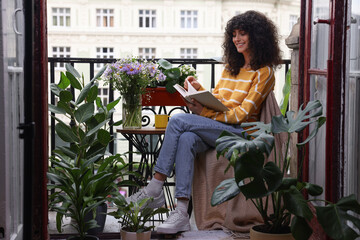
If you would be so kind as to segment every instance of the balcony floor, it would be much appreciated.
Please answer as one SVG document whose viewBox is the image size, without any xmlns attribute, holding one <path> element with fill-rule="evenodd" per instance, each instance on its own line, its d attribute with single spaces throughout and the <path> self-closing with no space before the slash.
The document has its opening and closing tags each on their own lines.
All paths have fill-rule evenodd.
<svg viewBox="0 0 360 240">
<path fill-rule="evenodd" d="M 239 237 L 235 237 L 221 230 L 198 231 L 194 221 L 193 216 L 190 220 L 191 226 L 192 231 L 180 233 L 176 235 L 161 235 L 154 232 L 151 239 L 164 240 L 174 239 L 193 240 L 228 240 L 237 239 L 242 240 L 249 239 L 247 234 Z M 118 220 L 111 216 L 107 216 L 104 231 L 104 233 L 112 233 L 111 235 L 120 231 L 120 225 L 118 222 Z M 55 219 L 56 213 L 52 212 L 49 212 L 49 224 L 48 228 L 49 230 L 49 234 L 53 235 L 50 239 L 66 239 L 61 237 L 59 237 L 58 233 L 56 229 Z M 71 226 L 65 226 L 63 229 L 65 235 L 71 233 L 75 232 L 71 229 Z M 70 223 L 70 219 L 66 218 L 68 219 L 64 219 L 64 224 Z M 99 238 L 102 239 L 120 239 L 120 233 L 118 238 Z M 109 211 L 114 211 L 115 209 L 108 208 Z"/>
</svg>

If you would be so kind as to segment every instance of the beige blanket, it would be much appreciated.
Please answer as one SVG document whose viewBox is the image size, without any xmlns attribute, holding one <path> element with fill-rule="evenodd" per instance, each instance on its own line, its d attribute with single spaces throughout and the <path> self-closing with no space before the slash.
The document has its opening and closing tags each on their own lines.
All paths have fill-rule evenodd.
<svg viewBox="0 0 360 240">
<path fill-rule="evenodd" d="M 225 228 L 239 232 L 248 232 L 251 227 L 262 222 L 261 216 L 260 215 L 250 200 L 246 201 L 245 197 L 241 194 L 229 201 L 214 207 L 211 206 L 211 197 L 214 190 L 223 180 L 230 178 L 234 176 L 233 169 L 231 169 L 224 175 L 224 171 L 228 164 L 228 160 L 222 157 L 217 160 L 215 148 L 198 155 L 198 157 L 195 161 L 193 187 L 193 206 L 196 224 L 199 230 L 212 229 L 218 229 Z M 267 123 L 271 121 L 272 116 L 281 114 L 273 92 L 271 92 L 263 104 L 260 121 Z M 275 139 L 277 149 L 281 149 L 280 146 L 282 146 L 286 139 L 286 134 L 284 135 L 278 135 Z"/>
</svg>

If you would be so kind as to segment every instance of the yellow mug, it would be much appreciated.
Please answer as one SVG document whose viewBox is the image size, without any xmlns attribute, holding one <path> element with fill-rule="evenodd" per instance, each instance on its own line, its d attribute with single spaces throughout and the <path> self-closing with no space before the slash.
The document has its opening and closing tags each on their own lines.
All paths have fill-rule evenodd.
<svg viewBox="0 0 360 240">
<path fill-rule="evenodd" d="M 158 114 L 156 115 L 155 116 L 155 128 L 166 128 L 167 126 L 168 121 L 169 117 L 168 115 L 164 114 Z"/>
</svg>

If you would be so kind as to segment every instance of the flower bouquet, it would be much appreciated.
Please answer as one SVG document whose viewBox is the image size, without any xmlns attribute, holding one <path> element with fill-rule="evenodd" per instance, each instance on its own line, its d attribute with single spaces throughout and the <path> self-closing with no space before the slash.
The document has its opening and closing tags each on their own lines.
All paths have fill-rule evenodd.
<svg viewBox="0 0 360 240">
<path fill-rule="evenodd" d="M 150 61 L 143 60 L 132 57 L 124 58 L 119 60 L 114 63 L 108 65 L 104 73 L 103 78 L 105 82 L 113 84 L 113 86 L 121 95 L 123 104 L 122 115 L 122 120 L 123 128 L 141 128 L 142 119 L 141 114 L 141 98 L 144 93 L 147 86 L 152 82 L 163 77 L 163 74 L 158 70 L 158 65 Z"/>
</svg>

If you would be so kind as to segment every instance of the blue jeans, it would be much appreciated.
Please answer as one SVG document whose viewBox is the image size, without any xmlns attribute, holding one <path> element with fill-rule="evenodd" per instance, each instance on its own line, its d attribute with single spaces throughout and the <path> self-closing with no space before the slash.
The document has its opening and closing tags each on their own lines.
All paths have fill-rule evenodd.
<svg viewBox="0 0 360 240">
<path fill-rule="evenodd" d="M 210 148 L 214 148 L 216 140 L 222 131 L 226 130 L 239 135 L 244 131 L 239 125 L 232 125 L 219 122 L 208 118 L 193 114 L 181 113 L 171 117 L 166 129 L 163 143 L 154 170 L 167 176 L 170 176 L 175 164 L 175 175 L 176 181 L 175 198 L 190 198 L 191 193 L 194 168 L 194 160 L 197 153 L 203 152 Z"/>
</svg>

